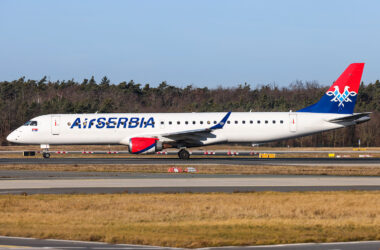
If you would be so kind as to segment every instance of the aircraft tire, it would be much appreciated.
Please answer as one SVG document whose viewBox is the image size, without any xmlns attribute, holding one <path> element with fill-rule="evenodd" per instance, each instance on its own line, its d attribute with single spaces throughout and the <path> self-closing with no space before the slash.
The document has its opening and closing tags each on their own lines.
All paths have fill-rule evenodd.
<svg viewBox="0 0 380 250">
<path fill-rule="evenodd" d="M 51 154 L 50 156 L 50 153 L 45 152 L 44 154 L 43 152 L 43 158 L 48 159 L 46 158 L 50 158 Z"/>
<path fill-rule="evenodd" d="M 183 160 L 188 160 L 190 158 L 190 154 L 187 150 L 183 149 L 181 149 L 178 153 L 178 157 Z"/>
</svg>

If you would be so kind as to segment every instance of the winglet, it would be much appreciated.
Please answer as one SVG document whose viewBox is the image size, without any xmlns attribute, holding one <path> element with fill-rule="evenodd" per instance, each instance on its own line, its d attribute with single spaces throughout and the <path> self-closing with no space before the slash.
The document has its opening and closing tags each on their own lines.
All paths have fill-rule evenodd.
<svg viewBox="0 0 380 250">
<path fill-rule="evenodd" d="M 211 127 L 210 130 L 218 129 L 222 129 L 227 121 L 231 113 L 232 112 L 228 112 L 222 120 L 217 124 Z"/>
</svg>

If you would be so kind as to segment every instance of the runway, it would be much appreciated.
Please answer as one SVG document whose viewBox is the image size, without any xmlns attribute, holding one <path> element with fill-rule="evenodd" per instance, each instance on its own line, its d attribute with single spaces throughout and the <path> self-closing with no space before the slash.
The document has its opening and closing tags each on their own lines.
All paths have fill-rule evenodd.
<svg viewBox="0 0 380 250">
<path fill-rule="evenodd" d="M 246 175 L 192 174 L 161 174 L 139 173 L 107 172 L 70 172 L 40 171 L 10 170 L 0 170 L 0 194 L 15 194 L 26 193 L 30 194 L 39 193 L 50 193 L 54 194 L 69 193 L 158 193 L 167 192 L 171 193 L 186 192 L 241 192 L 264 191 L 280 191 L 284 192 L 293 191 L 326 191 L 349 190 L 380 190 L 380 177 L 360 177 L 326 176 L 310 175 L 306 176 L 286 175 Z"/>
<path fill-rule="evenodd" d="M 86 158 L 51 158 L 47 159 L 39 158 L 0 158 L 0 164 L 104 164 L 119 164 L 142 165 L 223 165 L 299 165 L 310 166 L 327 165 L 331 166 L 352 165 L 380 166 L 380 158 L 280 158 L 264 159 L 245 157 L 221 157 L 209 156 L 211 157 L 197 158 L 191 158 L 188 160 L 182 160 L 175 158 L 155 158 Z"/>
<path fill-rule="evenodd" d="M 172 249 L 181 249 L 179 248 L 173 248 L 153 246 L 122 244 L 110 244 L 99 242 L 72 241 L 68 240 L 60 240 L 48 239 L 44 240 L 40 239 L 17 237 L 8 237 L 0 236 L 0 249 L 67 249 L 71 250 L 80 249 L 96 250 L 107 249 L 155 249 L 159 250 Z M 305 250 L 318 250 L 331 249 L 354 250 L 371 250 L 380 248 L 380 241 L 364 241 L 362 242 L 347 242 L 325 243 L 308 243 L 290 244 L 276 245 L 254 246 L 248 246 L 240 247 L 236 246 L 221 247 L 199 248 L 200 249 L 220 250 L 227 249 L 241 250 L 248 249 L 260 250 L 273 249 L 281 249 L 288 250 L 292 249 Z"/>
</svg>

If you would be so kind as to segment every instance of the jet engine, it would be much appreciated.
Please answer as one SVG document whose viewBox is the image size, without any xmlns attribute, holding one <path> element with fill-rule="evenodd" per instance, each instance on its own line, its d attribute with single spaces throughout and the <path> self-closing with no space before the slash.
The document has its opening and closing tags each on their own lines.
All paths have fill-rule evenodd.
<svg viewBox="0 0 380 250">
<path fill-rule="evenodd" d="M 162 142 L 158 141 L 160 140 L 156 138 L 138 137 L 134 137 L 129 140 L 129 144 L 128 149 L 130 153 L 135 154 L 152 154 L 163 149 Z"/>
</svg>

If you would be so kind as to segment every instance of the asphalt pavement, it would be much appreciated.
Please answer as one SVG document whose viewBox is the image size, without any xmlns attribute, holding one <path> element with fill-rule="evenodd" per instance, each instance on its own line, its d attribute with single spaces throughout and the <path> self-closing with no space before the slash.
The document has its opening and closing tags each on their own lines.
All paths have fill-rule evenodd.
<svg viewBox="0 0 380 250">
<path fill-rule="evenodd" d="M 86 250 L 119 249 L 149 249 L 156 250 L 177 249 L 181 248 L 174 248 L 142 245 L 120 244 L 110 244 L 99 242 L 72 241 L 66 240 L 44 239 L 40 239 L 16 237 L 10 237 L 0 236 L 0 249 L 66 249 L 73 250 L 82 249 Z M 261 250 L 274 249 L 289 250 L 293 249 L 300 250 L 324 250 L 328 249 L 333 250 L 376 250 L 380 249 L 380 241 L 361 241 L 356 242 L 347 242 L 325 243 L 310 243 L 288 244 L 276 245 L 254 246 L 246 246 L 242 247 L 236 246 L 221 247 L 201 248 L 199 249 L 221 250 L 228 249 L 241 250 L 248 249 Z"/>
<path fill-rule="evenodd" d="M 219 174 L 163 173 L 136 173 L 114 172 L 46 171 L 14 170 L 0 170 L 0 194 L 16 194 L 25 193 L 29 194 L 40 193 L 127 193 L 157 193 L 168 192 L 172 193 L 183 192 L 242 192 L 265 191 L 280 191 L 284 192 L 293 191 L 327 191 L 350 190 L 380 190 L 380 177 L 352 176 L 296 175 L 241 175 Z"/>
</svg>

